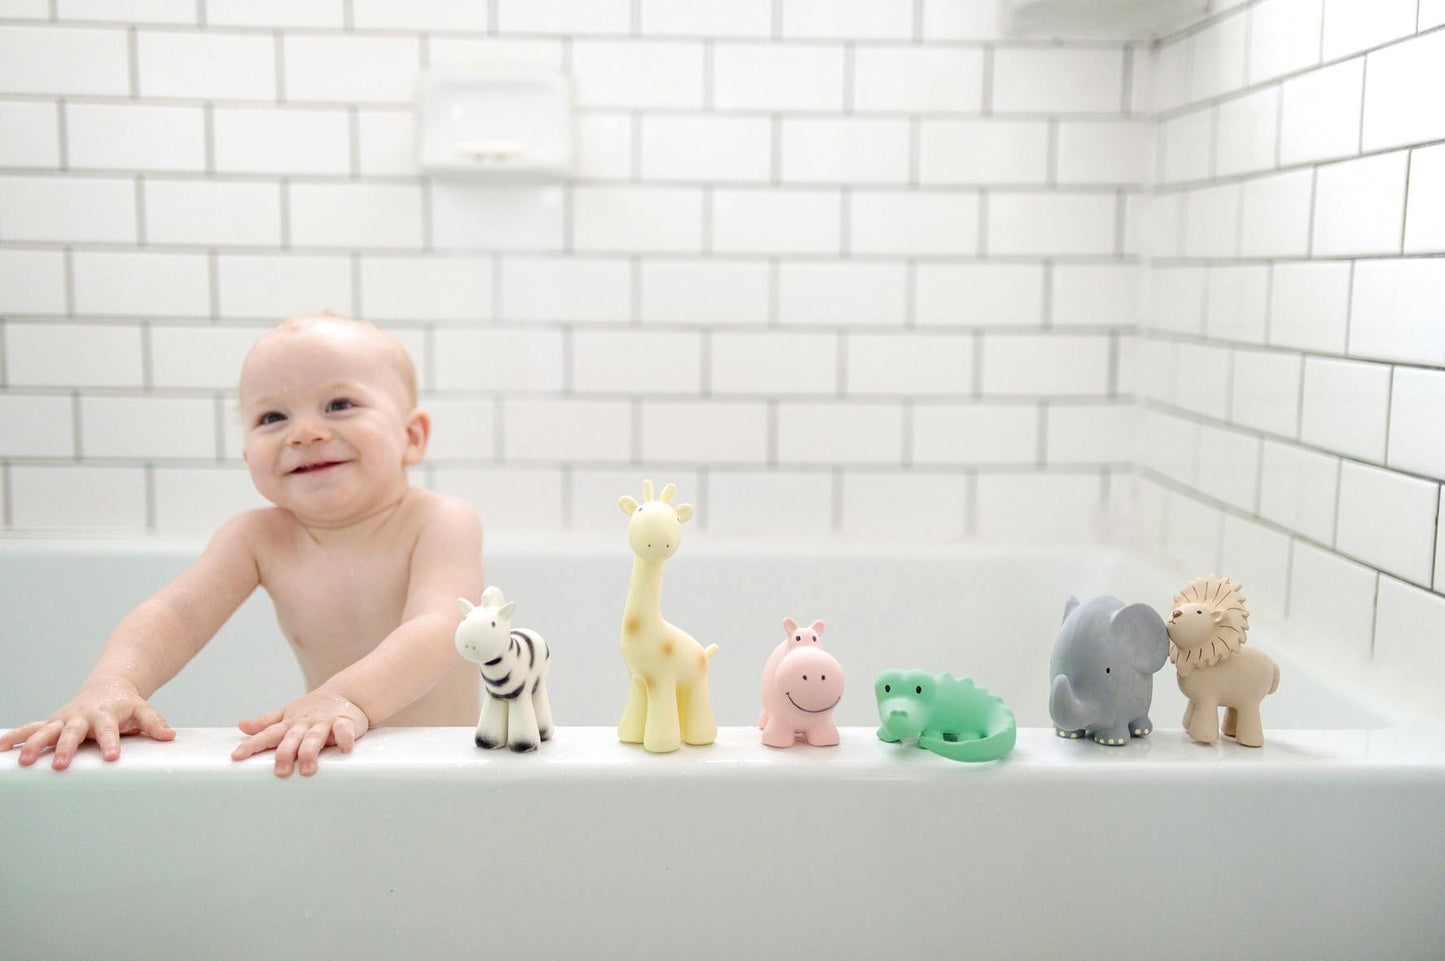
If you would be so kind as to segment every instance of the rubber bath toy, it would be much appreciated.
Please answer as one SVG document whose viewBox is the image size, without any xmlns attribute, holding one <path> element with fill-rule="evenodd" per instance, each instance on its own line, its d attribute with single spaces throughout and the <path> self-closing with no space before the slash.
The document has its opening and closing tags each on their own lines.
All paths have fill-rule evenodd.
<svg viewBox="0 0 1445 961">
<path fill-rule="evenodd" d="M 1016 724 L 1013 714 L 1001 699 L 966 677 L 957 679 L 947 672 L 936 677 L 920 670 L 889 669 L 880 674 L 875 683 L 875 693 L 882 725 L 878 731 L 880 740 L 891 743 L 916 739 L 919 747 L 956 761 L 986 761 L 1005 757 L 1016 743 Z"/>
<path fill-rule="evenodd" d="M 554 733 L 545 681 L 550 665 L 550 652 L 543 638 L 534 631 L 511 627 L 510 620 L 516 605 L 506 601 L 500 589 L 492 585 L 482 593 L 480 606 L 460 598 L 457 603 L 464 617 L 455 634 L 455 645 L 463 658 L 479 664 L 485 696 L 474 739 L 478 747 L 492 749 L 505 745 L 515 752 L 533 752 Z"/>
<path fill-rule="evenodd" d="M 1179 689 L 1189 698 L 1182 724 L 1192 739 L 1207 744 L 1216 741 L 1220 733 L 1219 707 L 1226 707 L 1222 731 L 1243 746 L 1260 747 L 1264 744 L 1260 704 L 1265 697 L 1276 692 L 1279 684 L 1279 666 L 1259 649 L 1245 647 L 1249 615 L 1238 585 L 1225 578 L 1210 577 L 1193 580 L 1176 596 L 1167 627 L 1170 660 L 1176 664 Z"/>
<path fill-rule="evenodd" d="M 838 731 L 831 714 L 843 695 L 844 677 L 841 665 L 821 647 L 820 637 L 826 626 L 822 620 L 814 621 L 810 627 L 802 628 L 790 618 L 782 622 L 788 637 L 773 650 L 764 668 L 761 691 L 763 707 L 758 726 L 763 729 L 762 742 L 769 747 L 783 748 L 792 747 L 800 736 L 812 746 L 833 746 L 839 743 Z"/>
<path fill-rule="evenodd" d="M 1162 618 L 1152 607 L 1141 603 L 1127 605 L 1111 596 L 1097 597 L 1083 604 L 1073 595 L 1066 602 L 1063 622 L 1056 640 L 1050 666 L 1052 682 L 1049 707 L 1057 736 L 1074 739 L 1091 735 L 1098 744 L 1121 747 L 1132 737 L 1146 737 L 1154 729 L 1148 713 L 1152 700 L 1154 674 L 1162 668 L 1168 653 L 1168 635 Z"/>
<path fill-rule="evenodd" d="M 631 679 L 627 702 L 618 729 L 618 738 L 625 743 L 641 743 L 648 752 L 663 753 L 677 750 L 682 742 L 704 746 L 716 740 L 717 730 L 707 684 L 709 660 L 717 650 L 715 643 L 705 649 L 685 632 L 664 620 L 659 606 L 663 565 L 679 548 L 682 525 L 694 515 L 691 504 L 671 505 L 676 487 L 668 483 L 656 500 L 651 479 L 643 484 L 643 503 L 624 495 L 618 505 L 629 517 L 628 540 L 635 557 L 630 578 L 621 631 L 621 653 Z"/>
</svg>

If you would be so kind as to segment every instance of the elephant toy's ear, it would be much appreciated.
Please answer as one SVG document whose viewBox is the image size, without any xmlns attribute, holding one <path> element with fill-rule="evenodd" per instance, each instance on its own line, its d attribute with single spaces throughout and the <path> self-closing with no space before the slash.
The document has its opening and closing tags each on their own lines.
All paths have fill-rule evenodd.
<svg viewBox="0 0 1445 961">
<path fill-rule="evenodd" d="M 1072 611 L 1081 604 L 1077 596 L 1070 595 L 1066 602 L 1063 615 L 1061 622 L 1066 619 Z"/>
<path fill-rule="evenodd" d="M 1167 629 L 1161 616 L 1149 604 L 1135 603 L 1126 606 L 1115 612 L 1111 620 L 1115 636 L 1121 638 L 1125 649 L 1131 652 L 1134 667 L 1141 673 L 1151 675 L 1161 669 L 1167 659 L 1169 643 Z"/>
</svg>

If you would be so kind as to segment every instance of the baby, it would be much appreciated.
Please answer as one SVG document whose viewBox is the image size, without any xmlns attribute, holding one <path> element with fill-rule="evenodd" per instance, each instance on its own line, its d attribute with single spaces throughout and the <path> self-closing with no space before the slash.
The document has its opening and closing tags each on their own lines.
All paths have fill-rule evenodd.
<svg viewBox="0 0 1445 961">
<path fill-rule="evenodd" d="M 231 755 L 237 760 L 275 749 L 275 774 L 314 774 L 322 747 L 334 744 L 344 753 L 374 725 L 472 725 L 479 711 L 476 669 L 458 656 L 453 642 L 459 597 L 480 596 L 482 526 L 473 508 L 456 499 L 408 485 L 407 467 L 423 460 L 430 431 L 430 417 L 416 405 L 415 369 L 401 344 L 369 323 L 328 314 L 290 319 L 260 336 L 243 363 L 238 395 L 245 429 L 244 454 L 255 488 L 275 506 L 240 514 L 221 526 L 193 566 L 127 616 L 109 637 L 92 672 L 71 701 L 48 720 L 25 725 L 0 737 L 0 752 L 24 742 L 18 762 L 28 766 L 53 744 L 53 768 L 64 770 L 83 741 L 93 737 L 108 762 L 119 758 L 121 735 L 142 733 L 161 741 L 176 735 L 146 699 L 186 665 L 257 586 L 265 588 L 303 671 L 309 694 L 238 725 L 247 736 Z"/>
</svg>

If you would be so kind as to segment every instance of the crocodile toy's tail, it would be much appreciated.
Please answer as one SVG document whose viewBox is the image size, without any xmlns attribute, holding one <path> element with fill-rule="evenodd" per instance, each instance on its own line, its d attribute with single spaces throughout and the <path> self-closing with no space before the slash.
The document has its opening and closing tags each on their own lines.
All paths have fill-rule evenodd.
<svg viewBox="0 0 1445 961">
<path fill-rule="evenodd" d="M 1016 723 L 1011 711 L 1000 702 L 991 714 L 988 732 L 984 737 L 969 740 L 951 741 L 929 736 L 919 737 L 919 745 L 939 755 L 956 761 L 977 762 L 999 759 L 1008 754 L 1016 744 Z"/>
</svg>

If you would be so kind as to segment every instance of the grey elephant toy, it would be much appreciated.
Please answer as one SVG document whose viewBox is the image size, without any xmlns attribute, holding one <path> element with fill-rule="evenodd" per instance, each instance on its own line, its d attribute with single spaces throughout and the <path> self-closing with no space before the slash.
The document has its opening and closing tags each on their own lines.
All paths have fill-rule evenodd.
<svg viewBox="0 0 1445 961">
<path fill-rule="evenodd" d="M 1113 596 L 1099 596 L 1083 604 L 1074 596 L 1069 597 L 1051 660 L 1050 714 L 1059 737 L 1078 738 L 1091 734 L 1097 743 L 1113 746 L 1126 744 L 1130 736 L 1142 737 L 1153 731 L 1148 715 L 1153 691 L 1153 675 L 1162 668 L 1168 657 L 1169 641 L 1167 628 L 1160 614 L 1146 603 L 1126 604 Z"/>
</svg>

